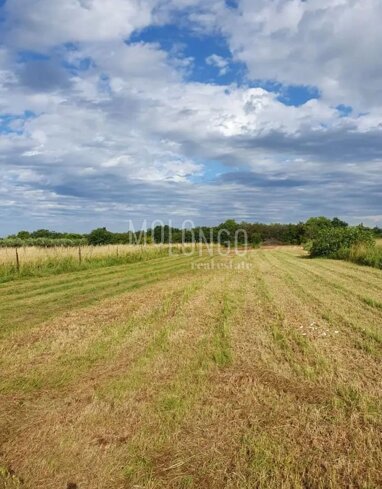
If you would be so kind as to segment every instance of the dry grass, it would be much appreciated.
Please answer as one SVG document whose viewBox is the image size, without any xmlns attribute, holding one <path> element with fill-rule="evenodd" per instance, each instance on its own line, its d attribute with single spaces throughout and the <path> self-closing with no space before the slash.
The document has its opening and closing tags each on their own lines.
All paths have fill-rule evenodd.
<svg viewBox="0 0 382 489">
<path fill-rule="evenodd" d="M 36 247 L 20 247 L 18 251 L 21 263 L 38 263 L 47 260 L 70 258 L 78 259 L 79 252 L 78 247 L 54 247 L 50 248 Z M 111 256 L 125 256 L 136 253 L 141 252 L 146 249 L 158 250 L 163 249 L 167 250 L 169 245 L 149 245 L 145 246 L 131 245 L 124 245 L 85 246 L 81 246 L 81 252 L 83 260 L 89 260 L 93 258 L 105 258 Z M 0 263 L 15 263 L 15 248 L 0 248 Z M 181 245 L 172 245 L 175 249 L 181 247 Z"/>
<path fill-rule="evenodd" d="M 145 261 L 157 258 L 190 252 L 190 246 L 175 245 L 147 245 L 143 246 L 133 245 L 83 246 L 79 247 L 62 247 L 44 248 L 40 247 L 0 248 L 0 283 L 27 277 L 34 277 L 59 274 L 95 268 Z M 205 248 L 201 247 L 202 253 Z"/>
<path fill-rule="evenodd" d="M 51 248 L 33 247 L 23 247 L 18 249 L 20 263 L 40 263 L 47 260 L 55 260 L 67 258 L 71 258 L 78 259 L 79 253 L 78 247 L 55 247 Z M 124 255 L 137 251 L 137 247 L 133 245 L 110 245 L 106 246 L 81 246 L 81 252 L 84 259 L 90 259 L 94 257 L 102 257 L 115 256 L 119 253 Z M 16 259 L 15 256 L 15 248 L 0 248 L 0 263 L 7 264 L 14 264 Z"/>
<path fill-rule="evenodd" d="M 382 486 L 381 407 L 381 377 L 382 271 L 330 260 L 307 260 L 297 247 L 254 251 L 247 257 L 213 258 L 217 264 L 248 262 L 251 268 L 191 269 L 193 257 L 175 256 L 127 266 L 78 272 L 55 277 L 23 280 L 0 286 L 2 333 L 1 339 L 0 482 L 1 489 L 56 489 L 199 488 L 204 489 L 283 488 L 377 488 Z"/>
<path fill-rule="evenodd" d="M 377 245 L 372 247 L 363 245 L 354 246 L 344 254 L 344 259 L 358 264 L 375 267 L 376 268 L 382 269 L 382 248 L 381 244 L 377 241 Z"/>
</svg>

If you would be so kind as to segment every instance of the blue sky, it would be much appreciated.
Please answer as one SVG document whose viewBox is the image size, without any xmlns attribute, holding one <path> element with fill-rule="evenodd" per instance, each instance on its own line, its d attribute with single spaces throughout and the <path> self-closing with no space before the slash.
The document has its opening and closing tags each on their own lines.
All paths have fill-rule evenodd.
<svg viewBox="0 0 382 489">
<path fill-rule="evenodd" d="M 295 222 L 316 215 L 338 216 L 349 221 L 382 226 L 382 63 L 380 53 L 382 45 L 382 4 L 377 0 L 239 0 L 235 1 L 213 0 L 65 0 L 59 3 L 48 0 L 0 0 L 0 236 L 24 229 L 47 227 L 59 230 L 87 231 L 99 225 L 122 231 L 132 219 L 137 227 L 143 220 L 170 219 L 176 225 L 189 218 L 197 224 L 215 224 L 227 218 L 269 222 Z"/>
</svg>

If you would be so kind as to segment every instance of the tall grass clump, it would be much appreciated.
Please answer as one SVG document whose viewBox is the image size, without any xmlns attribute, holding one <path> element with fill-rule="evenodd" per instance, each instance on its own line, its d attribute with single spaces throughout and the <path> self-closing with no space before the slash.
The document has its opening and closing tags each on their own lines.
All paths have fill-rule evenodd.
<svg viewBox="0 0 382 489">
<path fill-rule="evenodd" d="M 345 259 L 352 262 L 377 268 L 382 269 L 382 246 L 366 246 L 363 244 L 358 244 L 360 245 L 355 245 L 350 248 Z"/>
</svg>

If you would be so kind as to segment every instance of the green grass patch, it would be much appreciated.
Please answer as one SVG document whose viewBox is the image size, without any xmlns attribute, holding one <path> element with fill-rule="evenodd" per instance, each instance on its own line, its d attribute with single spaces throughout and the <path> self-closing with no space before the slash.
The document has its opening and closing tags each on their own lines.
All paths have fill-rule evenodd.
<svg viewBox="0 0 382 489">
<path fill-rule="evenodd" d="M 224 367 L 228 365 L 232 362 L 232 355 L 229 334 L 229 318 L 232 312 L 233 304 L 226 295 L 223 299 L 223 307 L 221 316 L 220 320 L 216 323 L 213 341 L 213 359 L 216 364 L 220 367 Z"/>
<path fill-rule="evenodd" d="M 346 415 L 357 413 L 361 414 L 366 419 L 373 421 L 381 421 L 382 417 L 381 416 L 382 408 L 381 401 L 364 393 L 357 387 L 350 385 L 338 385 L 335 390 L 335 395 L 332 400 L 332 405 L 336 410 L 341 409 L 344 413 Z"/>
<path fill-rule="evenodd" d="M 366 304 L 374 308 L 381 309 L 382 309 L 382 303 L 374 299 L 367 297 L 362 297 L 361 300 Z"/>
<path fill-rule="evenodd" d="M 16 476 L 13 472 L 5 467 L 0 465 L 0 489 L 21 489 L 23 486 L 22 480 Z"/>
</svg>

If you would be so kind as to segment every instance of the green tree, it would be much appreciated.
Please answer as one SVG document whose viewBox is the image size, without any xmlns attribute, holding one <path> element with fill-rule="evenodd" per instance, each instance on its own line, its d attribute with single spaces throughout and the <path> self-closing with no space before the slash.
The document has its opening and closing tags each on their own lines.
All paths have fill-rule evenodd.
<svg viewBox="0 0 382 489">
<path fill-rule="evenodd" d="M 235 241 L 235 234 L 238 229 L 240 229 L 240 225 L 233 219 L 229 219 L 222 223 L 216 228 L 217 230 L 216 239 L 220 241 L 223 245 L 233 245 Z"/>
<path fill-rule="evenodd" d="M 336 217 L 334 217 L 331 222 L 333 227 L 341 227 L 345 228 L 348 227 L 348 223 L 345 222 Z"/>
<path fill-rule="evenodd" d="M 53 237 L 51 236 L 57 233 L 53 232 L 52 232 L 46 229 L 40 229 L 31 233 L 30 236 L 32 238 L 48 238 Z"/>
<path fill-rule="evenodd" d="M 17 238 L 24 240 L 30 238 L 30 233 L 27 231 L 20 231 L 19 233 L 18 231 Z"/>
<path fill-rule="evenodd" d="M 262 238 L 260 233 L 253 233 L 250 240 L 253 247 L 259 247 L 262 241 Z"/>
<path fill-rule="evenodd" d="M 317 237 L 322 230 L 329 229 L 333 226 L 331 220 L 323 216 L 318 217 L 313 217 L 307 220 L 304 226 L 305 228 L 305 240 L 311 240 Z"/>
<path fill-rule="evenodd" d="M 88 243 L 91 245 L 99 245 L 112 244 L 114 241 L 114 237 L 113 233 L 107 230 L 106 227 L 102 227 L 104 228 L 98 228 L 93 230 L 88 236 Z"/>
</svg>

